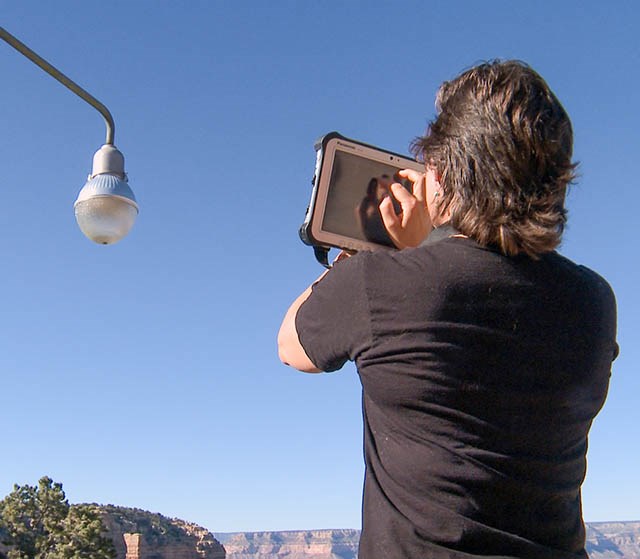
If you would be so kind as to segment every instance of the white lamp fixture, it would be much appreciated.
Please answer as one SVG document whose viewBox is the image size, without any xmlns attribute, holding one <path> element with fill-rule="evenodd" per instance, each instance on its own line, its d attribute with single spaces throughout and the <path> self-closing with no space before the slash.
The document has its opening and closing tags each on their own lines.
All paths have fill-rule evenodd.
<svg viewBox="0 0 640 559">
<path fill-rule="evenodd" d="M 94 155 L 92 172 L 74 204 L 76 220 L 82 232 L 91 240 L 100 244 L 113 244 L 127 235 L 133 225 L 138 213 L 138 206 L 134 195 L 127 181 L 127 176 L 124 170 L 124 156 L 114 145 L 115 124 L 109 110 L 100 102 L 0 26 L 0 37 L 30 60 L 96 109 L 103 116 L 107 129 L 106 142 Z"/>
<path fill-rule="evenodd" d="M 133 192 L 129 186 L 124 168 L 124 158 L 121 152 L 112 145 L 106 143 L 94 154 L 92 172 L 74 204 L 75 215 L 78 225 L 83 233 L 94 242 L 101 244 L 113 244 L 127 235 L 133 225 L 138 213 L 138 206 Z"/>
</svg>

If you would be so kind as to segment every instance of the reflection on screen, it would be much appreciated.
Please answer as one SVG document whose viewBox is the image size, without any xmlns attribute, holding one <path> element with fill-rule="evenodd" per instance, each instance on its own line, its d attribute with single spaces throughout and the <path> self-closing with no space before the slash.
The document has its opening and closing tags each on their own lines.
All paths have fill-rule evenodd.
<svg viewBox="0 0 640 559">
<path fill-rule="evenodd" d="M 389 187 L 394 182 L 399 182 L 410 190 L 411 182 L 396 175 L 400 168 L 340 151 L 335 151 L 333 170 L 328 189 L 328 194 L 322 227 L 325 231 L 361 240 L 394 247 L 384 227 L 379 210 L 379 205 L 383 198 L 389 195 Z M 394 201 L 397 213 L 399 208 Z"/>
</svg>

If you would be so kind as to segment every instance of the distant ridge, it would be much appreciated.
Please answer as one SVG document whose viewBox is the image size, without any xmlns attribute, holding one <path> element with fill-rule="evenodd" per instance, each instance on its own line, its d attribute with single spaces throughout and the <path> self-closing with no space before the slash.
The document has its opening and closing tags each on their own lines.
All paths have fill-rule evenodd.
<svg viewBox="0 0 640 559">
<path fill-rule="evenodd" d="M 352 529 L 339 529 L 214 533 L 196 524 L 137 509 L 107 505 L 101 507 L 104 521 L 115 544 L 120 559 L 356 559 L 360 531 Z M 587 551 L 591 559 L 640 559 L 640 521 L 600 522 L 587 523 Z M 127 550 L 124 540 L 124 533 L 139 533 L 141 537 L 135 553 L 127 557 Z"/>
<path fill-rule="evenodd" d="M 356 559 L 360 530 L 309 530 L 301 531 L 214 533 L 215 537 L 224 545 L 228 559 Z M 591 559 L 640 559 L 640 521 L 627 521 L 625 522 L 606 522 L 586 523 L 587 551 Z"/>
<path fill-rule="evenodd" d="M 215 535 L 223 544 L 227 553 L 227 559 L 355 559 L 357 554 L 360 531 L 351 529 L 311 530 L 268 532 L 244 532 L 231 535 L 221 534 Z"/>
<path fill-rule="evenodd" d="M 640 559 L 640 521 L 629 521 L 625 522 L 603 522 L 587 523 L 587 551 L 590 555 L 590 559 Z"/>
</svg>

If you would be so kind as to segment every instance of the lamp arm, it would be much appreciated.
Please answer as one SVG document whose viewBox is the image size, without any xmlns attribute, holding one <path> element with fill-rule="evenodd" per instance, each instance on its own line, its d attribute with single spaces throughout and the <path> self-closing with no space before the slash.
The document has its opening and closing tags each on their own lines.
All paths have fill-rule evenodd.
<svg viewBox="0 0 640 559">
<path fill-rule="evenodd" d="M 0 26 L 0 37 L 6 42 L 46 72 L 97 110 L 103 116 L 106 126 L 106 144 L 110 145 L 114 145 L 115 125 L 112 115 L 106 107 L 94 97 L 66 76 L 28 47 Z"/>
</svg>

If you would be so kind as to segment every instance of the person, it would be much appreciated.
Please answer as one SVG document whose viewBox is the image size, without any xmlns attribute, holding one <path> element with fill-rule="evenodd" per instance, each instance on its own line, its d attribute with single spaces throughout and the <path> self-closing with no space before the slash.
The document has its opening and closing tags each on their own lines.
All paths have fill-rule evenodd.
<svg viewBox="0 0 640 559">
<path fill-rule="evenodd" d="M 615 299 L 609 284 L 596 273 L 565 258 L 556 251 L 566 222 L 565 195 L 576 169 L 572 159 L 572 127 L 567 113 L 541 76 L 520 61 L 494 61 L 477 65 L 441 86 L 436 98 L 437 115 L 425 136 L 415 141 L 414 151 L 425 164 L 425 173 L 402 172 L 414 184 L 411 194 L 395 183 L 390 190 L 403 209 L 397 216 L 388 197 L 379 206 L 386 227 L 399 250 L 377 250 L 343 258 L 296 299 L 285 315 L 277 340 L 281 361 L 306 372 L 333 371 L 354 360 L 363 388 L 365 476 L 359 558 L 495 558 L 586 559 L 580 488 L 586 473 L 587 438 L 592 421 L 605 402 L 613 359 L 617 356 Z"/>
</svg>

